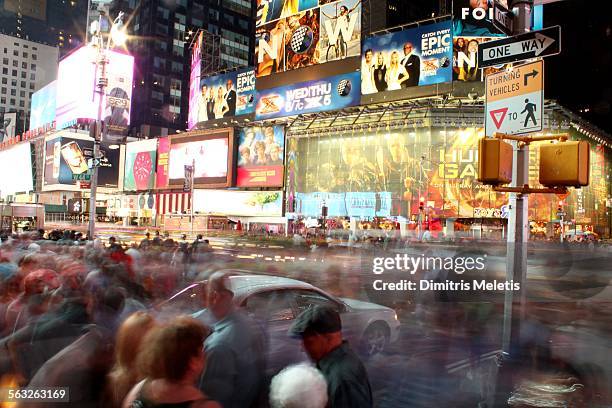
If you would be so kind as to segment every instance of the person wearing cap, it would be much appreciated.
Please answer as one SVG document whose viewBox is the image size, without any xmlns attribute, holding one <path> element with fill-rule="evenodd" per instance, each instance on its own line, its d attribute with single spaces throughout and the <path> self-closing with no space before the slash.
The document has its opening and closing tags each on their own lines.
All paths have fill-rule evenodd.
<svg viewBox="0 0 612 408">
<path fill-rule="evenodd" d="M 213 331 L 204 343 L 204 350 L 207 357 L 206 367 L 200 381 L 200 389 L 212 399 L 217 401 L 225 408 L 247 408 L 255 405 L 259 397 L 263 383 L 264 367 L 264 342 L 260 331 L 249 318 L 237 312 L 234 307 L 230 279 L 228 274 L 221 272 L 215 272 L 209 278 L 207 288 L 207 302 L 208 310 L 215 322 L 212 326 Z"/>
<path fill-rule="evenodd" d="M 343 338 L 341 333 L 342 327 L 340 316 L 336 310 L 328 306 L 316 305 L 305 310 L 298 316 L 289 331 L 291 336 L 301 338 L 306 352 L 326 379 L 328 386 L 328 408 L 342 408 L 347 407 L 356 408 L 373 406 L 372 392 L 365 367 L 358 357 Z"/>
</svg>

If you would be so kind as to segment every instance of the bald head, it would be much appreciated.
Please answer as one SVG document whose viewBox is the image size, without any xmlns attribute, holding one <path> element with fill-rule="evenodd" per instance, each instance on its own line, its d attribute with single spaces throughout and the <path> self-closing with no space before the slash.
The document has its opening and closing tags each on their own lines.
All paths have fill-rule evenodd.
<svg viewBox="0 0 612 408">
<path fill-rule="evenodd" d="M 220 320 L 226 317 L 233 309 L 233 294 L 230 281 L 229 274 L 224 272 L 215 272 L 209 278 L 207 287 L 208 307 L 211 312 L 216 319 Z"/>
</svg>

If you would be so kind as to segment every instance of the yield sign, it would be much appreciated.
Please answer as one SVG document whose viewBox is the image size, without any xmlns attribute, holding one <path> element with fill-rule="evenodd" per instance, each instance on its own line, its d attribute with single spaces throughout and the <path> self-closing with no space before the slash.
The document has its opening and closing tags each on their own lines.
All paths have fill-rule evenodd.
<svg viewBox="0 0 612 408">
<path fill-rule="evenodd" d="M 490 111 L 490 114 L 497 129 L 499 129 L 501 126 L 507 114 L 508 110 L 507 106 L 506 108 L 502 108 Z"/>
</svg>

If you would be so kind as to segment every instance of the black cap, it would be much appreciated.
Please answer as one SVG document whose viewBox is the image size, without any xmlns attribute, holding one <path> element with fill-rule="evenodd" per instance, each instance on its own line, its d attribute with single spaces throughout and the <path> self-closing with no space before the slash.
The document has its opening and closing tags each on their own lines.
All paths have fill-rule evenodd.
<svg viewBox="0 0 612 408">
<path fill-rule="evenodd" d="M 317 334 L 324 334 L 338 332 L 342 329 L 341 321 L 339 313 L 334 309 L 328 306 L 316 305 L 316 306 L 308 308 L 299 315 L 289 330 L 290 337 L 302 337 L 310 333 Z"/>
</svg>

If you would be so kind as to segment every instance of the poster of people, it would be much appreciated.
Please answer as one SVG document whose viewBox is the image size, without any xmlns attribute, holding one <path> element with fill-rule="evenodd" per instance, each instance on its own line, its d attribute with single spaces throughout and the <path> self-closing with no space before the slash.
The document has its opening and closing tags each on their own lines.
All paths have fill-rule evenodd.
<svg viewBox="0 0 612 408">
<path fill-rule="evenodd" d="M 239 138 L 237 176 L 237 187 L 281 187 L 283 184 L 283 167 L 285 139 L 285 130 L 283 126 L 269 126 L 265 127 L 252 127 L 244 128 L 240 131 Z"/>
<path fill-rule="evenodd" d="M 454 0 L 453 7 L 453 36 L 493 37 L 506 36 L 502 33 L 493 25 L 493 0 Z M 501 5 L 508 9 L 508 0 L 497 0 Z"/>
<path fill-rule="evenodd" d="M 497 72 L 510 66 L 510 64 L 505 64 L 495 67 L 488 67 L 481 70 L 478 66 L 478 45 L 495 39 L 495 37 L 453 37 L 453 80 L 465 82 L 481 81 L 488 75 Z"/>
<path fill-rule="evenodd" d="M 107 93 L 105 101 L 104 121 L 110 134 L 122 135 L 127 132 L 130 121 L 131 102 L 133 78 L 134 60 L 133 56 L 116 52 L 111 52 L 108 57 L 110 66 L 115 68 L 108 71 L 108 78 Z"/>
<path fill-rule="evenodd" d="M 199 80 L 199 93 L 195 96 L 195 100 L 190 102 L 190 109 L 194 109 L 192 117 L 195 125 L 211 120 L 220 119 L 248 114 L 254 112 L 255 100 L 255 74 L 253 69 L 249 68 L 204 78 Z"/>
<path fill-rule="evenodd" d="M 448 21 L 369 38 L 364 41 L 361 68 L 361 90 L 364 95 L 388 91 L 399 90 L 419 86 L 450 82 L 452 78 L 452 46 L 451 23 Z"/>
<path fill-rule="evenodd" d="M 320 80 L 304 82 L 286 86 L 264 90 L 257 92 L 256 119 L 266 119 L 332 110 L 358 105 L 360 101 L 360 95 L 359 88 L 360 76 L 358 72 L 352 72 L 347 74 L 337 75 Z"/>
<path fill-rule="evenodd" d="M 336 1 L 314 0 L 258 0 L 258 10 L 256 26 L 256 45 L 257 77 L 268 75 L 360 55 L 361 27 L 361 0 L 340 0 Z"/>
</svg>

